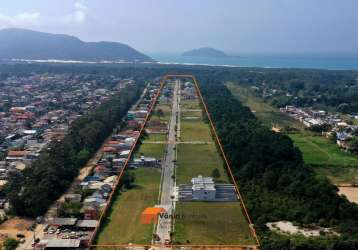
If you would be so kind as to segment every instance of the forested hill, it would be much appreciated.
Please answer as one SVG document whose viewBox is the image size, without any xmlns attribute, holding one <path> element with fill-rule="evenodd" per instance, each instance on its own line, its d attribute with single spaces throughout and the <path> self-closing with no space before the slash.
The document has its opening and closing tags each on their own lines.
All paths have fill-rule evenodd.
<svg viewBox="0 0 358 250">
<path fill-rule="evenodd" d="M 0 59 L 37 59 L 44 60 L 48 59 L 67 60 L 96 61 L 104 60 L 113 61 L 123 60 L 126 61 L 132 61 L 136 60 L 141 61 L 154 62 L 151 58 L 125 44 L 114 42 L 86 42 L 82 41 L 76 37 L 65 35 L 53 34 L 21 29 L 4 29 L 0 31 Z"/>
<path fill-rule="evenodd" d="M 200 77 L 202 92 L 226 152 L 232 164 L 235 176 L 239 182 L 246 203 L 262 241 L 265 249 L 358 249 L 358 207 L 337 194 L 337 188 L 331 184 L 326 178 L 317 178 L 310 167 L 304 165 L 301 153 L 293 144 L 290 138 L 285 135 L 272 132 L 258 121 L 247 107 L 245 107 L 233 97 L 223 84 L 218 84 L 213 77 Z M 297 238 L 277 235 L 269 232 L 264 223 L 287 220 L 305 225 L 314 224 L 322 226 L 335 228 L 343 234 L 341 238 L 334 238 L 322 236 L 315 240 L 302 237 Z"/>
</svg>

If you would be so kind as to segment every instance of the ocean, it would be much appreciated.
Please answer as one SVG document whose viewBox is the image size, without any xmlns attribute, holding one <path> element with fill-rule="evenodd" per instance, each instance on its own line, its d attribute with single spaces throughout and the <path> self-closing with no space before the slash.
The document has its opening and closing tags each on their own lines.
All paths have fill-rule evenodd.
<svg viewBox="0 0 358 250">
<path fill-rule="evenodd" d="M 161 63 L 166 64 L 166 63 L 202 65 L 242 67 L 253 67 L 276 68 L 294 68 L 319 69 L 342 70 L 358 70 L 358 56 L 242 56 L 234 57 L 216 58 L 194 57 L 184 57 L 179 54 L 159 53 L 149 54 L 149 56 Z"/>
</svg>

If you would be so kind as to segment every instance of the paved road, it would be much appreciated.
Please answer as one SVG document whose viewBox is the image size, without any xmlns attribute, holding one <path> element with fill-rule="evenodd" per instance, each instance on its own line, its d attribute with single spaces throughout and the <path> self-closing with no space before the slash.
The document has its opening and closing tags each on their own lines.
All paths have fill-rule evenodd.
<svg viewBox="0 0 358 250">
<path fill-rule="evenodd" d="M 146 144 L 214 144 L 214 142 L 210 141 L 179 141 L 181 142 L 177 141 L 144 141 L 141 143 Z"/>
<path fill-rule="evenodd" d="M 171 214 L 171 210 L 173 209 L 173 201 L 172 196 L 175 190 L 175 182 L 173 178 L 175 171 L 176 150 L 176 143 L 168 143 L 164 163 L 163 161 L 162 170 L 163 172 L 162 177 L 161 196 L 159 205 L 167 210 L 168 214 Z M 176 142 L 177 138 L 176 137 L 177 113 L 179 106 L 179 81 L 176 81 L 174 87 L 172 110 L 170 122 L 169 124 L 168 141 L 172 142 Z M 156 230 L 157 235 L 161 238 L 160 243 L 163 244 L 166 239 L 170 240 L 171 223 L 171 219 L 162 218 L 158 217 L 158 224 Z"/>
</svg>

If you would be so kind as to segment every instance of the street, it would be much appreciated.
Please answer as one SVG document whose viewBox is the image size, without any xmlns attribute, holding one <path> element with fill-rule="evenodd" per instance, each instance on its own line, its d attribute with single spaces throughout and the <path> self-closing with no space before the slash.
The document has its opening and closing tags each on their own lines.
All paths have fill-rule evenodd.
<svg viewBox="0 0 358 250">
<path fill-rule="evenodd" d="M 172 210 L 174 209 L 174 202 L 172 198 L 175 190 L 175 181 L 174 177 L 175 173 L 176 147 L 177 136 L 176 135 L 176 131 L 178 120 L 177 113 L 179 109 L 179 100 L 180 96 L 179 93 L 180 89 L 179 80 L 175 81 L 173 97 L 172 110 L 170 122 L 169 124 L 168 141 L 166 153 L 162 167 L 163 174 L 162 177 L 162 181 L 160 202 L 159 206 L 167 210 L 167 214 L 172 214 Z M 171 222 L 172 222 L 170 218 L 160 218 L 159 216 L 156 230 L 156 234 L 160 237 L 160 243 L 164 244 L 166 240 L 170 240 Z"/>
</svg>

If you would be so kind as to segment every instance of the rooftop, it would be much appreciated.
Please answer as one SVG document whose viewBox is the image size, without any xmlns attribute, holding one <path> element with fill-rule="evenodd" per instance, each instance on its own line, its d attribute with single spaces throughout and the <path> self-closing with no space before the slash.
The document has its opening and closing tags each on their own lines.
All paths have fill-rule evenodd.
<svg viewBox="0 0 358 250">
<path fill-rule="evenodd" d="M 212 177 L 204 177 L 200 175 L 197 177 L 195 177 L 191 179 L 192 187 L 193 190 L 198 190 L 202 189 L 209 190 L 215 190 L 215 184 Z"/>
</svg>

